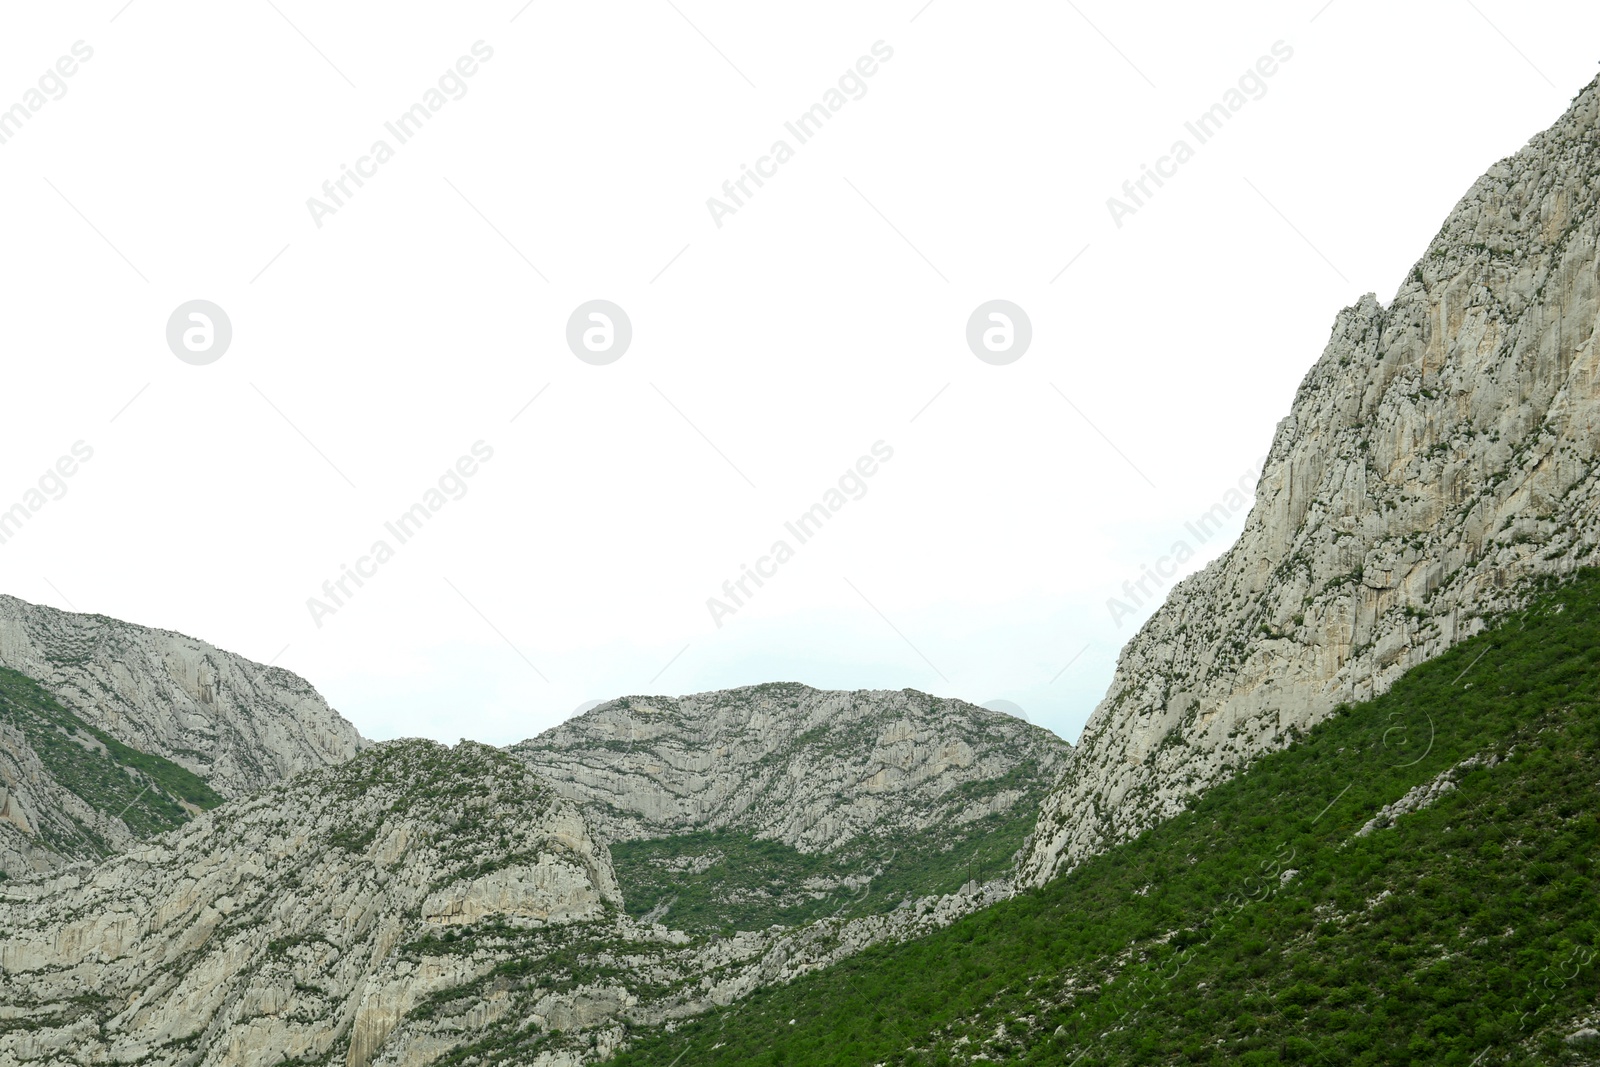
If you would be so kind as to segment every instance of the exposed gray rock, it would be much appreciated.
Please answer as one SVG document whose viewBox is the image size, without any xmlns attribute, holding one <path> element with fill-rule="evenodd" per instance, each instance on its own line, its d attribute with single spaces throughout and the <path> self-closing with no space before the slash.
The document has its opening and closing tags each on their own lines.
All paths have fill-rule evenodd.
<svg viewBox="0 0 1600 1067">
<path fill-rule="evenodd" d="M 1288 416 L 1280 423 L 1245 528 L 1234 548 L 1180 585 L 1122 652 L 1112 685 L 1085 728 L 1064 785 L 1045 805 L 1024 876 L 1037 883 L 1183 809 L 1191 797 L 1327 716 L 1339 703 L 1380 694 L 1406 671 L 1483 628 L 1486 617 L 1518 607 L 1534 581 L 1595 562 L 1600 537 L 1600 252 L 1596 203 L 1600 196 L 1600 82 L 1591 83 L 1555 125 L 1473 184 L 1388 308 L 1369 296 L 1339 315 L 1326 351 L 1303 381 Z"/>
<path fill-rule="evenodd" d="M 697 938 L 625 917 L 610 860 L 576 808 L 519 760 L 485 745 L 404 741 L 381 744 L 339 768 L 301 775 L 248 800 L 234 801 L 104 864 L 76 865 L 35 880 L 0 884 L 0 1065 L 41 1059 L 86 1065 L 113 1062 L 269 1067 L 285 1060 L 418 1067 L 469 1044 L 517 1049 L 519 1062 L 578 1065 L 606 1056 L 626 1043 L 630 1028 L 671 1023 L 837 961 L 885 939 L 915 937 L 1011 895 L 1010 883 L 974 884 L 879 915 L 840 915 L 803 926 Z"/>
<path fill-rule="evenodd" d="M 135 844 L 139 836 L 115 811 L 97 807 L 74 793 L 46 767 L 24 732 L 10 723 L 0 722 L 0 872 L 7 877 L 24 877 L 46 871 L 76 859 L 100 858 Z M 143 787 L 136 781 L 129 781 L 129 800 Z M 110 774 L 124 774 L 120 768 L 106 767 Z"/>
<path fill-rule="evenodd" d="M 866 833 L 917 832 L 936 825 L 957 825 L 1034 800 L 1029 794 L 1053 783 L 1071 746 L 1054 735 L 1013 716 L 915 691 L 819 691 L 800 684 L 770 684 L 682 697 L 627 697 L 609 701 L 509 750 L 538 769 L 562 794 L 578 801 L 600 835 L 610 841 L 664 836 L 693 830 L 737 828 L 811 852 L 834 850 Z"/>
<path fill-rule="evenodd" d="M 331 708 L 307 681 L 281 668 L 264 666 L 191 637 L 94 615 L 66 612 L 0 595 L 0 664 L 34 678 L 77 715 L 137 749 L 165 757 L 201 775 L 223 796 L 244 796 L 297 773 L 345 762 L 365 745 L 356 728 Z"/>
<path fill-rule="evenodd" d="M 374 1063 L 422 1063 L 461 1040 L 426 1028 L 391 1048 L 390 1035 L 427 996 L 485 976 L 507 953 L 400 950 L 433 934 L 442 950 L 453 928 L 490 917 L 531 935 L 613 917 L 620 898 L 605 850 L 591 838 L 580 814 L 519 762 L 490 747 L 465 743 L 452 751 L 429 741 L 390 742 L 341 767 L 301 776 L 250 799 L 231 803 L 101 866 L 75 865 L 42 880 L 0 884 L 0 1000 L 8 1019 L 32 1024 L 0 1028 L 0 1064 L 52 1058 L 65 1062 L 195 1062 L 260 1067 L 295 1058 L 317 1060 L 334 1053 L 352 1067 Z M 544 1016 L 583 1014 L 587 999 L 547 989 Z M 492 1021 L 494 1003 L 482 1006 L 477 1026 Z"/>
<path fill-rule="evenodd" d="M 0 595 L 0 665 L 31 677 L 80 720 L 139 751 L 165 758 L 199 775 L 223 797 L 243 797 L 299 772 L 347 761 L 366 744 L 354 727 L 326 704 L 309 683 L 285 670 L 262 666 L 193 638 L 97 616 L 65 612 Z M 134 843 L 138 836 L 115 812 L 95 809 L 54 779 L 20 731 L 0 725 L 0 870 L 17 876 Z M 81 848 L 43 840 L 38 831 L 45 825 L 82 827 L 96 841 Z M 100 744 L 76 735 L 79 744 Z"/>
<path fill-rule="evenodd" d="M 1501 762 L 1500 756 L 1473 756 L 1442 772 L 1433 779 L 1412 788 L 1394 802 L 1384 807 L 1354 833 L 1358 837 L 1366 837 L 1378 830 L 1390 827 L 1401 816 L 1425 809 L 1456 789 L 1458 780 L 1468 771 L 1479 766 L 1492 767 Z"/>
<path fill-rule="evenodd" d="M 1013 716 L 914 691 L 821 691 L 797 684 L 771 684 L 683 697 L 627 697 L 604 703 L 512 749 L 577 804 L 608 843 L 652 839 L 647 858 L 617 862 L 625 891 L 645 894 L 627 909 L 643 923 L 683 923 L 690 932 L 737 929 L 746 953 L 762 954 L 719 980 L 716 988 L 741 995 L 767 980 L 781 980 L 885 938 L 912 936 L 1010 892 L 1008 881 L 960 890 L 960 882 L 997 876 L 991 861 L 974 872 L 960 858 L 1026 849 L 1025 827 L 1054 781 L 1070 747 L 1058 737 Z M 823 864 L 768 859 L 742 842 L 752 838 L 778 841 L 802 854 L 829 857 Z M 715 881 L 673 886 L 727 860 L 724 847 L 742 850 Z M 696 900 L 692 917 L 679 920 L 674 909 L 684 891 Z M 874 889 L 881 883 L 906 896 L 898 902 Z M 772 871 L 802 869 L 803 875 L 773 880 Z M 736 837 L 684 837 L 702 831 L 726 831 Z"/>
</svg>

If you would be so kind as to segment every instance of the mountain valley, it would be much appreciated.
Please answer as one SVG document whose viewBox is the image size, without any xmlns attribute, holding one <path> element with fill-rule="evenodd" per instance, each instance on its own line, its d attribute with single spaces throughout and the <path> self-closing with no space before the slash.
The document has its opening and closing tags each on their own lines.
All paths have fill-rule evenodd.
<svg viewBox="0 0 1600 1067">
<path fill-rule="evenodd" d="M 1180 583 L 1122 650 L 1114 680 L 1075 745 L 1007 713 L 910 689 L 831 691 L 785 681 L 689 695 L 620 695 L 516 745 L 367 740 L 302 678 L 166 630 L 0 599 L 0 1067 L 441 1067 L 728 1064 L 1189 1063 L 1600 1064 L 1600 224 L 1600 78 L 1555 123 L 1472 185 L 1387 306 L 1370 294 L 1343 312 L 1275 434 L 1242 535 L 1230 550 Z"/>
</svg>

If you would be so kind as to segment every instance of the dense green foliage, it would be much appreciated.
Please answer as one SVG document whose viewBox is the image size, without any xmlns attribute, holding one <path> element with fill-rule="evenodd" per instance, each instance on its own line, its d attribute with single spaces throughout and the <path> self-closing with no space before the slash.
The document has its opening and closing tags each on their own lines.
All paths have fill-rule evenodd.
<svg viewBox="0 0 1600 1067">
<path fill-rule="evenodd" d="M 782 842 L 758 839 L 744 831 L 723 830 L 612 844 L 612 858 L 629 912 L 638 918 L 654 912 L 661 922 L 684 931 L 730 933 L 736 930 L 760 930 L 774 924 L 795 925 L 846 912 L 853 915 L 890 911 L 905 899 L 953 892 L 969 880 L 984 881 L 1006 875 L 1037 816 L 1034 804 L 1018 803 L 1008 811 L 958 826 L 939 825 L 917 833 L 877 833 L 830 853 L 804 853 Z M 1036 777 L 1031 767 L 1020 768 L 1004 779 L 968 783 L 968 788 L 992 793 L 1007 787 L 1028 788 Z"/>
<path fill-rule="evenodd" d="M 56 701 L 30 677 L 0 667 L 0 722 L 20 732 L 54 781 L 94 809 L 120 819 L 138 836 L 149 836 L 176 827 L 189 818 L 180 800 L 203 809 L 217 806 L 223 799 L 199 776 L 166 759 L 130 747 L 85 722 Z M 48 820 L 38 829 L 47 842 L 70 855 L 103 855 L 111 851 L 107 842 L 89 826 L 68 815 L 65 826 Z"/>
<path fill-rule="evenodd" d="M 1588 571 L 1571 585 L 1546 589 L 1532 607 L 1408 673 L 1388 694 L 1339 713 L 1197 800 L 1190 810 L 1037 889 L 913 942 L 876 949 L 668 1032 L 644 1031 L 616 1066 L 953 1064 L 980 1060 L 1036 1064 L 1172 1063 L 1507 1064 L 1580 1062 L 1585 1053 L 1560 1039 L 1594 1011 L 1600 970 L 1600 575 Z M 1356 835 L 1385 806 L 1436 779 L 1453 783 L 1429 805 Z"/>
</svg>

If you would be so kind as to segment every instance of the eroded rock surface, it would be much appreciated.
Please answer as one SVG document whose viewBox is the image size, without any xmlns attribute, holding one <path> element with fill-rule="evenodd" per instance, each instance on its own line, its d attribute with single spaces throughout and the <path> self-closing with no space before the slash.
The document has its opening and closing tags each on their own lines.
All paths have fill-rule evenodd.
<svg viewBox="0 0 1600 1067">
<path fill-rule="evenodd" d="M 427 1025 L 397 1044 L 389 1038 L 427 997 L 485 976 L 510 958 L 506 953 L 448 951 L 463 924 L 493 921 L 534 940 L 553 930 L 614 918 L 619 895 L 606 851 L 591 836 L 580 814 L 523 764 L 488 746 L 406 741 L 387 743 L 340 767 L 309 774 L 224 806 L 100 866 L 77 865 L 33 882 L 0 883 L 0 993 L 8 1025 L 0 1028 L 0 1064 L 34 1060 L 272 1065 L 286 1058 L 351 1064 L 425 1062 L 460 1039 Z M 572 991 L 559 964 L 551 964 L 551 1005 Z M 474 1008 L 485 1024 L 495 1009 L 492 1001 Z"/>
<path fill-rule="evenodd" d="M 38 746 L 57 739 L 103 755 L 112 740 L 190 771 L 215 793 L 206 802 L 246 796 L 299 772 L 334 765 L 352 758 L 367 742 L 306 681 L 282 669 L 262 666 L 193 638 L 97 616 L 64 612 L 0 595 L 0 665 L 35 681 L 69 714 L 47 737 L 24 728 L 14 703 L 0 714 L 0 873 L 22 876 L 126 848 L 152 831 L 133 798 L 153 795 L 194 814 L 200 807 L 170 793 L 160 771 L 123 752 L 100 768 L 65 769 Z M 132 791 L 98 789 L 93 777 L 127 774 L 138 784 Z"/>
<path fill-rule="evenodd" d="M 297 773 L 341 763 L 353 757 L 365 743 L 354 726 L 333 710 L 307 681 L 281 668 L 264 666 L 191 637 L 95 615 L 66 612 L 0 595 L 0 664 L 35 679 L 77 715 L 132 747 L 170 759 L 202 776 L 218 792 L 229 797 L 247 795 Z"/>
<path fill-rule="evenodd" d="M 1338 315 L 1327 350 L 1303 380 L 1288 417 L 1279 424 L 1244 531 L 1233 549 L 1181 584 L 1121 653 L 1114 681 L 1083 732 L 1064 785 L 1045 805 L 1024 876 L 1039 882 L 1181 810 L 1192 796 L 1325 717 L 1340 703 L 1384 692 L 1402 673 L 1482 629 L 1485 617 L 1517 607 L 1534 581 L 1596 562 L 1600 533 L 1600 236 L 1595 208 L 1600 194 L 1599 82 L 1590 84 L 1556 125 L 1486 173 L 1464 196 L 1389 307 L 1370 296 Z"/>
<path fill-rule="evenodd" d="M 938 825 L 957 825 L 1010 809 L 1040 785 L 1052 784 L 1070 747 L 1049 732 L 1002 713 L 914 691 L 819 691 L 803 685 L 778 683 L 681 697 L 628 697 L 612 700 L 511 749 L 582 806 L 602 835 L 612 842 L 706 829 L 738 828 L 812 852 L 833 850 L 867 833 L 916 832 Z"/>
</svg>

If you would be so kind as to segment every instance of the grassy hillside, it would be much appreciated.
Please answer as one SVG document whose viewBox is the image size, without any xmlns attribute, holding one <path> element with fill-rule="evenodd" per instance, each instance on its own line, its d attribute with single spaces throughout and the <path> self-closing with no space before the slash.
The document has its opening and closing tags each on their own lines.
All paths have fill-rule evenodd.
<svg viewBox="0 0 1600 1067">
<path fill-rule="evenodd" d="M 1288 749 L 1262 758 L 1179 816 L 1047 885 L 915 942 L 879 948 L 666 1033 L 646 1030 L 615 1065 L 941 1065 L 982 1061 L 1027 1064 L 1541 1064 L 1600 1062 L 1600 1044 L 1568 1045 L 1562 1038 L 1600 1017 L 1600 576 L 1588 571 L 1569 586 L 1546 589 L 1533 607 L 1407 674 L 1385 697 L 1342 709 Z M 1381 813 L 1407 795 L 1421 810 Z"/>
<path fill-rule="evenodd" d="M 134 749 L 85 722 L 58 703 L 30 677 L 0 667 L 0 725 L 16 730 L 41 761 L 45 771 L 57 784 L 95 809 L 121 820 L 138 836 L 149 836 L 176 827 L 188 817 L 179 800 L 203 808 L 214 807 L 223 799 L 199 776 L 166 759 Z M 86 858 L 108 854 L 110 847 L 91 827 L 69 817 L 44 820 L 38 830 L 48 845 L 66 855 Z"/>
</svg>

